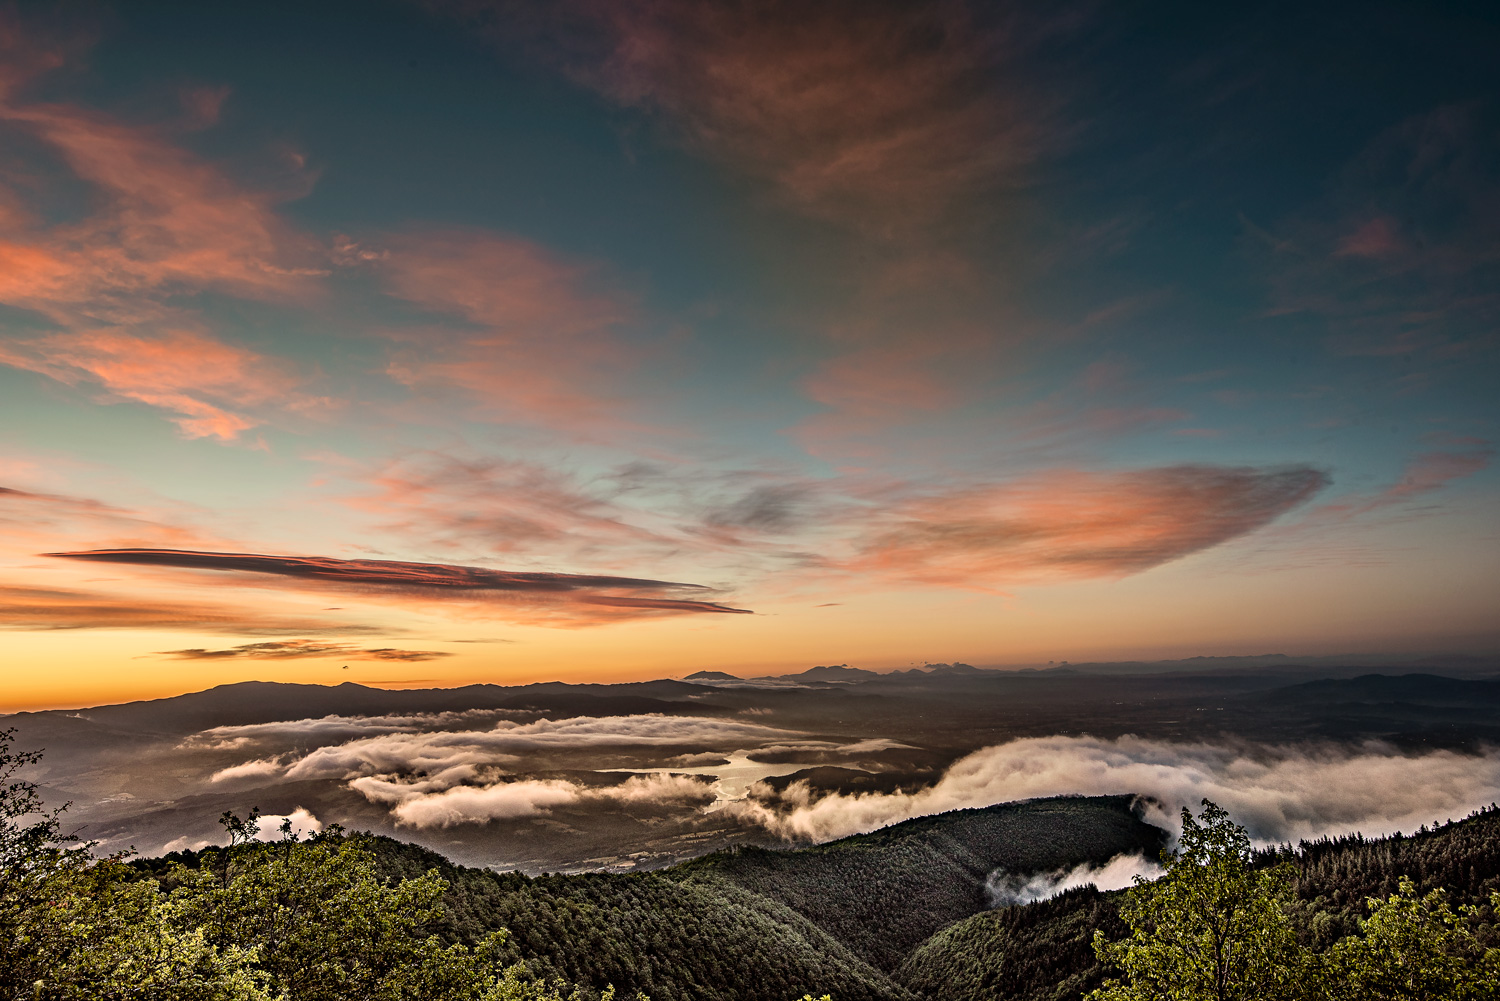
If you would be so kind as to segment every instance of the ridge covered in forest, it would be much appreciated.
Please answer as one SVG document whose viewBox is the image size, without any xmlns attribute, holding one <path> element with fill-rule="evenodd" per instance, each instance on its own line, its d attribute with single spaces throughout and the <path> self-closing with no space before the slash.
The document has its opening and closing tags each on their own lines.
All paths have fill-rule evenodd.
<svg viewBox="0 0 1500 1001">
<path fill-rule="evenodd" d="M 381 837 L 368 841 L 380 871 L 393 878 L 415 878 L 434 869 L 447 885 L 433 929 L 447 942 L 477 946 L 499 928 L 510 930 L 501 954 L 539 980 L 572 985 L 591 995 L 611 986 L 628 995 L 639 991 L 658 1001 L 779 1001 L 828 991 L 838 1001 L 913 1001 L 917 999 L 1075 999 L 1103 984 L 1106 972 L 1091 947 L 1096 930 L 1113 939 L 1125 931 L 1119 913 L 1121 894 L 1083 886 L 1028 904 L 989 908 L 984 889 L 988 872 L 1048 873 L 1133 852 L 1154 859 L 1165 835 L 1134 816 L 1129 797 L 1042 800 L 926 817 L 812 848 L 784 851 L 749 848 L 721 851 L 656 872 L 527 875 L 458 866 L 419 846 Z M 1492 808 L 1465 820 L 1403 836 L 1369 839 L 1354 835 L 1258 854 L 1256 866 L 1292 859 L 1294 908 L 1299 937 L 1316 948 L 1357 932 L 1367 899 L 1395 893 L 1405 876 L 1422 892 L 1445 888 L 1456 902 L 1487 907 L 1488 893 L 1500 889 L 1500 811 Z M 174 863 L 198 865 L 202 852 L 134 862 L 138 869 L 165 879 Z M 1481 936 L 1496 937 L 1492 915 Z"/>
</svg>

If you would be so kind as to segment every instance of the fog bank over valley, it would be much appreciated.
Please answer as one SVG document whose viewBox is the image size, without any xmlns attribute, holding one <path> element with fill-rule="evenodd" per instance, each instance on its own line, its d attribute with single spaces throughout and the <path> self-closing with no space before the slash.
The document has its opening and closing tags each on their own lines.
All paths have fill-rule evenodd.
<svg viewBox="0 0 1500 1001">
<path fill-rule="evenodd" d="M 730 845 L 793 846 L 820 843 L 932 814 L 1052 796 L 1133 796 L 1138 816 L 1174 835 L 1179 810 L 1207 798 L 1225 805 L 1263 845 L 1358 831 L 1375 836 L 1464 816 L 1500 798 L 1500 683 L 1485 662 L 1439 673 L 1375 673 L 1356 663 L 1302 665 L 1260 661 L 1198 667 L 1193 661 L 1127 672 L 1128 665 L 1027 672 L 984 671 L 957 664 L 885 675 L 840 666 L 747 683 L 727 675 L 616 685 L 477 686 L 409 691 L 250 683 L 154 702 L 10 715 L 21 744 L 47 749 L 36 774 L 51 802 L 73 802 L 69 817 L 103 852 L 132 847 L 147 855 L 216 843 L 220 813 L 254 808 L 310 833 L 333 823 L 423 843 L 463 862 L 532 871 L 650 868 Z M 1084 882 L 1126 882 L 1150 863 L 1125 858 L 1087 870 L 993 876 L 995 899 L 1031 899 Z"/>
</svg>

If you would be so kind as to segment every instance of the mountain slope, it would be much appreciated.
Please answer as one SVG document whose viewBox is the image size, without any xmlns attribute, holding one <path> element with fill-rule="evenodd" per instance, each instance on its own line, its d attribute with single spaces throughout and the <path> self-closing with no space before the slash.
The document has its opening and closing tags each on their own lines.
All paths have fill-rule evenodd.
<svg viewBox="0 0 1500 1001">
<path fill-rule="evenodd" d="M 1162 832 L 1140 820 L 1131 810 L 1131 797 L 1058 798 L 1002 805 L 914 819 L 882 830 L 794 852 L 746 848 L 704 856 L 668 871 L 674 877 L 733 883 L 793 908 L 883 971 L 893 972 L 915 946 L 945 925 L 983 910 L 987 905 L 984 887 L 987 876 L 997 868 L 1020 873 L 1046 872 L 1087 862 L 1098 865 L 1119 854 L 1142 854 L 1154 858 L 1161 847 Z"/>
<path fill-rule="evenodd" d="M 385 838 L 371 839 L 381 865 L 392 877 L 413 877 L 435 867 L 449 884 L 440 935 L 473 945 L 498 927 L 511 930 L 510 960 L 524 960 L 535 974 L 599 990 L 611 984 L 627 995 L 641 990 L 655 1001 L 787 1001 L 805 994 L 831 993 L 840 1001 L 913 1001 L 915 996 L 890 976 L 907 952 L 943 924 L 984 909 L 984 878 L 997 866 L 1025 872 L 1106 859 L 1122 852 L 1155 851 L 1162 833 L 1134 817 L 1127 797 L 1040 800 L 922 818 L 814 848 L 784 851 L 745 850 L 718 853 L 652 873 L 526 876 L 458 866 L 421 847 Z M 181 853 L 135 864 L 161 877 L 174 861 L 197 866 L 201 853 Z"/>
<path fill-rule="evenodd" d="M 347 683 L 335 686 L 270 682 L 240 682 L 175 697 L 80 709 L 16 713 L 3 719 L 25 733 L 62 719 L 82 719 L 108 728 L 139 734 L 185 734 L 219 726 L 234 726 L 322 717 L 329 715 L 352 716 L 496 709 L 530 710 L 564 714 L 602 716 L 653 713 L 708 715 L 723 711 L 722 707 L 700 701 L 706 688 L 669 680 L 610 685 L 546 683 L 518 686 L 479 684 L 449 689 L 388 690 Z"/>
<path fill-rule="evenodd" d="M 1117 915 L 1116 896 L 1085 887 L 1039 903 L 984 912 L 948 926 L 915 949 L 896 972 L 895 979 L 921 996 L 948 1001 L 1056 1001 L 1075 999 L 1101 983 L 1105 972 L 1096 963 L 1090 943 L 1096 928 L 1115 938 L 1125 930 Z M 1442 887 L 1458 902 L 1476 903 L 1486 910 L 1489 892 L 1500 890 L 1500 809 L 1493 807 L 1466 820 L 1411 835 L 1372 840 L 1354 836 L 1302 844 L 1297 853 L 1298 874 L 1293 886 L 1298 921 L 1308 944 L 1324 948 L 1338 938 L 1356 932 L 1366 898 L 1394 894 L 1401 876 L 1411 877 L 1422 893 Z M 1500 945 L 1500 929 L 1489 915 L 1488 945 Z"/>
</svg>

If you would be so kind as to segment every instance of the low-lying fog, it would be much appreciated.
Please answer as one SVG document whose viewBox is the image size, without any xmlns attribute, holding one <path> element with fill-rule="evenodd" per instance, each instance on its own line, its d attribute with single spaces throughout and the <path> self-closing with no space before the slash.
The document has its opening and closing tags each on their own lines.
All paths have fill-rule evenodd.
<svg viewBox="0 0 1500 1001">
<path fill-rule="evenodd" d="M 334 822 L 427 844 L 461 861 L 529 871 L 658 865 L 733 842 L 798 845 L 861 833 L 913 817 L 1016 800 L 1065 795 L 1130 794 L 1147 820 L 1172 831 L 1180 810 L 1208 798 L 1224 806 L 1264 844 L 1358 831 L 1374 836 L 1460 817 L 1500 798 L 1500 756 L 1481 724 L 1465 725 L 1466 714 L 1495 696 L 1489 681 L 1405 681 L 1405 702 L 1367 691 L 1367 679 L 1288 686 L 1284 680 L 1114 679 L 1110 694 L 1133 694 L 1156 705 L 1125 732 L 1116 709 L 1091 720 L 1057 710 L 1058 678 L 1026 689 L 1012 679 L 965 676 L 962 685 L 916 678 L 903 690 L 875 682 L 792 691 L 715 687 L 708 701 L 685 685 L 655 694 L 662 712 L 611 712 L 611 697 L 643 701 L 625 686 L 591 690 L 600 708 L 592 714 L 533 707 L 325 715 L 212 725 L 173 734 L 169 709 L 157 720 L 146 703 L 122 727 L 123 709 L 13 715 L 19 746 L 51 745 L 38 774 L 53 801 L 73 800 L 70 816 L 106 851 L 130 846 L 147 855 L 215 843 L 220 812 L 261 807 L 271 829 L 283 816 L 307 832 Z M 989 892 L 996 903 L 1032 899 L 1081 882 L 1122 885 L 1150 864 L 1123 858 L 1101 870 L 992 876 Z M 1272 718 L 1304 720 L 1299 734 L 1255 732 L 1258 725 L 1234 723 Z M 290 692 L 262 716 L 294 716 L 298 693 Z M 1185 732 L 1178 720 L 1190 716 L 1200 726 Z M 1053 733 L 1036 733 L 1051 713 Z"/>
</svg>

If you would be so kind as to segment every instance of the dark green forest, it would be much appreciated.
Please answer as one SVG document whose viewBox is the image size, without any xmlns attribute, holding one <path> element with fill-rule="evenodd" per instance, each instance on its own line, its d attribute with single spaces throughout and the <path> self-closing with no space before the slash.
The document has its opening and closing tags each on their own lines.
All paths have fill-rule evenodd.
<svg viewBox="0 0 1500 1001">
<path fill-rule="evenodd" d="M 1249 864 L 1259 871 L 1289 862 L 1286 911 L 1300 944 L 1324 951 L 1342 938 L 1359 935 L 1370 899 L 1388 898 L 1398 893 L 1405 878 L 1419 895 L 1446 890 L 1451 905 L 1476 907 L 1475 933 L 1482 946 L 1500 948 L 1500 932 L 1491 895 L 1500 891 L 1500 809 L 1492 807 L 1465 820 L 1403 836 L 1375 839 L 1352 836 L 1301 843 L 1295 850 L 1254 853 Z M 1097 930 L 1117 939 L 1127 932 L 1119 910 L 1125 895 L 1083 887 L 1031 905 L 986 911 L 950 925 L 915 949 L 898 972 L 898 980 L 917 993 L 960 1001 L 1072 999 L 1103 984 L 1107 971 L 1091 945 Z"/>
<path fill-rule="evenodd" d="M 1304 998 L 1494 998 L 1500 961 L 1495 909 L 1500 891 L 1500 809 L 1404 837 L 1370 840 L 1355 836 L 1254 853 L 1243 831 L 1209 803 L 1197 819 L 1184 811 L 1184 835 L 1173 853 L 1122 797 L 1048 800 L 949 813 L 795 852 L 739 848 L 649 873 L 538 876 L 462 867 L 414 844 L 334 830 L 300 841 L 289 829 L 267 843 L 254 815 L 226 815 L 224 846 L 150 859 L 94 856 L 66 836 L 62 812 L 43 813 L 35 787 L 16 777 L 37 755 L 0 743 L 0 997 L 7 999 L 159 999 L 163 1001 L 511 1000 L 648 996 L 656 1001 L 784 1001 L 827 994 L 837 1001 L 969 999 Z M 1081 888 L 1038 903 L 987 910 L 985 876 L 995 870 L 1048 873 L 1123 853 L 1161 858 L 1166 877 L 1116 894 Z"/>
</svg>

